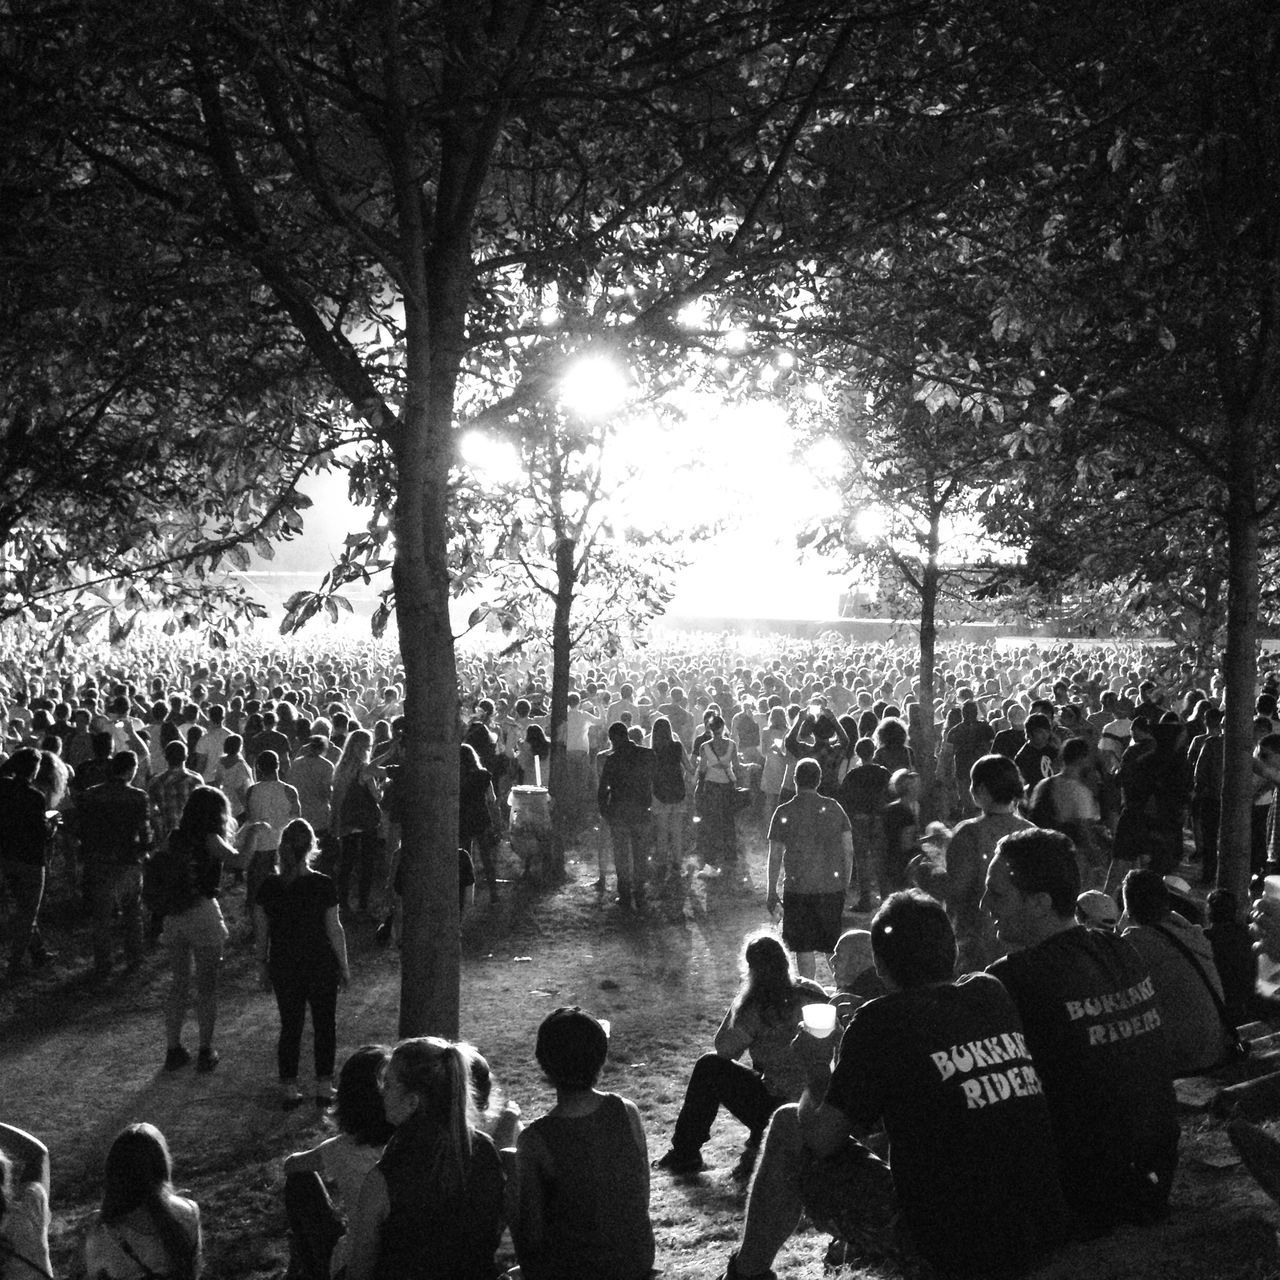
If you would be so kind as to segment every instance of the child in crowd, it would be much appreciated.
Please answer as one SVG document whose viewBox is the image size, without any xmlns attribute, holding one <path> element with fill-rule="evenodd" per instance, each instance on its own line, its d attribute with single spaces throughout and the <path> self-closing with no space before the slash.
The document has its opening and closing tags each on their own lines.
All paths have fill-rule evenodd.
<svg viewBox="0 0 1280 1280">
<path fill-rule="evenodd" d="M 646 1141 L 639 1112 L 633 1102 L 595 1088 L 608 1054 L 608 1037 L 601 1022 L 575 1007 L 558 1009 L 544 1020 L 537 1035 L 536 1060 L 557 1092 L 556 1107 L 522 1132 L 518 1140 L 519 1212 L 512 1228 L 523 1280 L 644 1280 L 652 1269 L 655 1247 L 648 1207 L 649 1177 Z"/>
<path fill-rule="evenodd" d="M 354 1205 L 367 1172 L 376 1165 L 393 1130 L 384 1110 L 380 1081 L 392 1051 L 385 1045 L 364 1045 L 345 1061 L 339 1075 L 334 1115 L 340 1132 L 310 1149 L 289 1155 L 284 1162 L 286 1211 L 290 1229 L 290 1255 L 289 1280 L 326 1280 L 341 1273 L 346 1267 L 346 1214 Z M 336 1188 L 336 1200 L 330 1196 L 326 1183 Z"/>
</svg>

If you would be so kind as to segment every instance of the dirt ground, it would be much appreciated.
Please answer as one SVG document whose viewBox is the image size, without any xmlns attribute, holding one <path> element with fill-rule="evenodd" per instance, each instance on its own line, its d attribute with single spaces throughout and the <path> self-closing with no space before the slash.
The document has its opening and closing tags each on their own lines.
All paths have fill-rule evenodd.
<svg viewBox="0 0 1280 1280">
<path fill-rule="evenodd" d="M 36 1132 L 53 1152 L 54 1270 L 61 1277 L 81 1275 L 81 1241 L 95 1211 L 104 1151 L 122 1124 L 145 1118 L 162 1128 L 174 1154 L 177 1184 L 200 1203 L 204 1220 L 207 1277 L 280 1277 L 286 1265 L 280 1159 L 324 1137 L 328 1127 L 308 1107 L 287 1115 L 276 1105 L 274 1076 L 275 1010 L 271 997 L 258 989 L 247 943 L 234 944 L 223 976 L 217 1038 L 223 1061 L 213 1074 L 162 1073 L 161 1011 L 167 976 L 159 953 L 103 990 L 91 986 L 87 930 L 64 901 L 50 908 L 50 941 L 60 952 L 53 969 L 19 986 L 0 989 L 0 1118 Z M 464 924 L 462 1034 L 483 1049 L 504 1089 L 531 1119 L 554 1101 L 531 1058 L 534 1033 L 543 1015 L 558 1004 L 577 1003 L 612 1021 L 611 1059 L 601 1086 L 635 1099 L 644 1117 L 652 1157 L 665 1150 L 690 1067 L 709 1042 L 738 983 L 738 958 L 744 933 L 767 922 L 763 904 L 763 847 L 758 835 L 748 841 L 754 892 L 693 878 L 658 896 L 644 916 L 629 918 L 597 894 L 594 846 L 570 855 L 568 884 L 550 893 L 520 882 L 509 858 L 499 905 L 478 905 Z M 1172 1218 L 1159 1228 L 1121 1231 L 1105 1241 L 1074 1247 L 1039 1274 L 1044 1280 L 1280 1277 L 1276 1209 L 1238 1165 L 1219 1120 L 1188 1110 Z M 672 1280 L 718 1277 L 740 1228 L 746 1189 L 730 1176 L 746 1133 L 729 1118 L 720 1120 L 705 1153 L 711 1171 L 682 1181 L 655 1172 L 650 1200 L 661 1271 Z M 354 982 L 339 1003 L 339 1059 L 361 1043 L 395 1038 L 398 977 L 395 952 L 378 950 L 371 921 L 349 926 Z M 778 1275 L 817 1280 L 827 1239 L 804 1227 L 778 1257 Z M 234 920 L 241 896 L 237 890 L 226 903 Z M 310 1050 L 309 1031 L 304 1043 L 304 1088 Z M 872 1271 L 844 1271 L 846 1277 L 878 1275 Z"/>
</svg>

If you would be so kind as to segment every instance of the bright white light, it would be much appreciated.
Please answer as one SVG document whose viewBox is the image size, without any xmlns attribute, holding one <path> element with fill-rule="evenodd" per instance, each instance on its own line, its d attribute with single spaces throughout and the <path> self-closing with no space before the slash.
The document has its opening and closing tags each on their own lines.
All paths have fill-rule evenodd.
<svg viewBox="0 0 1280 1280">
<path fill-rule="evenodd" d="M 714 368 L 719 372 L 726 372 L 730 366 L 730 360 L 725 356 L 721 355 L 716 357 L 713 362 Z"/>
<path fill-rule="evenodd" d="M 459 452 L 466 466 L 478 476 L 498 484 L 514 483 L 523 474 L 518 451 L 508 442 L 490 437 L 479 431 L 472 431 L 462 436 L 459 445 Z"/>
<path fill-rule="evenodd" d="M 708 303 L 706 297 L 699 297 L 684 305 L 677 313 L 677 322 L 682 326 L 693 329 L 703 329 L 708 326 L 710 318 Z"/>
<path fill-rule="evenodd" d="M 864 542 L 871 542 L 885 535 L 887 524 L 885 514 L 876 507 L 864 507 L 858 513 L 854 521 L 854 527 L 857 537 Z"/>
<path fill-rule="evenodd" d="M 728 330 L 725 336 L 725 345 L 729 351 L 740 352 L 746 349 L 748 339 L 745 330 L 736 327 Z"/>
<path fill-rule="evenodd" d="M 783 369 L 788 369 L 794 366 L 795 362 L 795 358 L 792 352 L 785 350 L 777 352 L 775 359 L 778 366 Z"/>
<path fill-rule="evenodd" d="M 560 381 L 560 402 L 570 411 L 586 418 L 602 418 L 618 411 L 627 402 L 628 382 L 625 371 L 614 361 L 604 356 L 587 356 L 579 359 L 570 366 Z"/>
<path fill-rule="evenodd" d="M 539 315 L 539 324 L 545 328 L 553 327 L 559 322 L 559 314 L 558 309 L 554 306 L 546 306 L 541 311 Z"/>
<path fill-rule="evenodd" d="M 814 443 L 806 452 L 806 461 L 816 474 L 823 476 L 836 476 L 843 470 L 846 462 L 846 453 L 840 442 L 834 438 L 826 437 Z"/>
<path fill-rule="evenodd" d="M 821 384 L 815 381 L 810 381 L 805 384 L 803 391 L 804 397 L 812 403 L 821 403 L 825 398 L 825 393 Z"/>
</svg>

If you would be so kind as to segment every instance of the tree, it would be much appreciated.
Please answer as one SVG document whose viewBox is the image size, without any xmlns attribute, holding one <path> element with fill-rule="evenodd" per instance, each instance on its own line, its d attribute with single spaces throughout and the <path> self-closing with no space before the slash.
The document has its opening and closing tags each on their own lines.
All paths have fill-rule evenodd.
<svg viewBox="0 0 1280 1280">
<path fill-rule="evenodd" d="M 328 416 L 312 395 L 305 356 L 245 274 L 230 275 L 192 240 L 166 236 L 155 215 L 116 174 L 98 174 L 77 163 L 66 137 L 75 113 L 66 95 L 38 76 L 20 23 L 4 29 L 13 75 L 0 101 L 4 138 L 0 182 L 9 215 L 0 232 L 0 615 L 51 627 L 58 646 L 102 623 L 114 642 L 126 638 L 143 611 L 167 610 L 169 627 L 202 626 L 211 644 L 225 643 L 225 629 L 262 611 L 233 578 L 218 572 L 220 561 L 247 568 L 250 545 L 269 556 L 272 539 L 298 530 L 306 501 L 294 488 L 302 472 L 319 464 L 328 446 Z"/>
<path fill-rule="evenodd" d="M 367 425 L 369 464 L 384 466 L 394 540 L 391 575 L 406 685 L 406 787 L 434 801 L 407 813 L 401 1032 L 457 1032 L 459 1011 L 456 882 L 456 679 L 449 616 L 453 426 L 464 374 L 484 382 L 508 340 L 537 342 L 536 325 L 499 315 L 511 276 L 550 261 L 596 275 L 612 291 L 632 258 L 654 261 L 678 253 L 656 294 L 606 292 L 611 304 L 595 321 L 622 345 L 660 337 L 688 296 L 731 286 L 748 268 L 751 250 L 782 232 L 771 214 L 800 132 L 856 29 L 876 22 L 812 0 L 747 10 L 710 0 L 679 7 L 560 6 L 529 0 L 484 5 L 387 0 L 370 13 L 331 2 L 288 16 L 224 0 L 187 10 L 152 4 L 48 7 L 45 52 L 85 101 L 70 143 L 94 170 L 119 174 L 147 203 L 215 244 L 270 294 L 331 389 Z M 589 241 L 519 218 L 524 198 L 498 198 L 536 169 L 556 174 L 566 203 L 597 209 Z M 728 232 L 705 212 L 743 196 Z"/>
</svg>

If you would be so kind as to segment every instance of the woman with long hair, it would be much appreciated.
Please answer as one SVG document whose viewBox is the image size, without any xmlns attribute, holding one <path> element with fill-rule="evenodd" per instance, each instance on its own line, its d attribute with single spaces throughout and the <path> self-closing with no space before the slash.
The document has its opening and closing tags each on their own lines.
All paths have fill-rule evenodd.
<svg viewBox="0 0 1280 1280">
<path fill-rule="evenodd" d="M 492 1280 L 503 1217 L 503 1171 L 492 1140 L 477 1128 L 467 1047 L 434 1037 L 419 1037 L 398 1043 L 384 1074 L 383 1095 L 387 1118 L 396 1128 L 383 1156 L 362 1184 L 349 1232 L 348 1280 Z"/>
<path fill-rule="evenodd" d="M 91 1280 L 148 1280 L 152 1277 L 165 1277 L 169 1280 L 196 1280 L 200 1273 L 202 1245 L 199 1208 L 194 1202 L 176 1194 L 173 1187 L 171 1157 L 163 1134 L 150 1123 L 129 1124 L 114 1140 L 105 1161 L 103 1201 L 97 1219 L 86 1240 L 86 1271 Z"/>
<path fill-rule="evenodd" d="M 826 992 L 816 982 L 796 975 L 787 949 L 772 931 L 748 933 L 742 957 L 743 981 L 715 1036 L 713 1053 L 705 1054 L 695 1064 L 675 1126 L 670 1150 L 653 1164 L 674 1174 L 696 1173 L 706 1167 L 700 1153 L 721 1105 L 749 1130 L 742 1170 L 749 1171 L 768 1121 L 779 1106 L 798 1099 L 806 1081 L 790 1050 L 804 1004 L 828 1002 Z M 751 1068 L 736 1061 L 749 1050 Z"/>
<path fill-rule="evenodd" d="M 531 722 L 526 727 L 524 735 L 517 748 L 516 762 L 517 774 L 522 785 L 549 787 L 550 742 L 541 726 Z M 535 759 L 539 763 L 535 770 Z"/>
<path fill-rule="evenodd" d="M 332 1102 L 332 1080 L 336 1048 L 336 1002 L 338 989 L 350 983 L 345 934 L 338 914 L 338 896 L 332 880 L 312 868 L 317 851 L 315 832 L 305 820 L 295 819 L 284 828 L 279 848 L 280 870 L 261 884 L 255 903 L 255 933 L 263 984 L 275 993 L 280 1019 L 277 1058 L 282 1104 L 287 1111 L 302 1103 L 298 1074 L 302 1034 L 307 1007 L 311 1009 L 314 1043 L 315 1103 L 325 1109 Z"/>
<path fill-rule="evenodd" d="M 300 1280 L 324 1280 L 340 1274 L 346 1265 L 346 1223 L 355 1206 L 365 1177 L 380 1159 L 393 1130 L 385 1112 L 381 1090 L 382 1077 L 391 1054 L 389 1045 L 364 1045 L 349 1056 L 339 1072 L 334 1114 L 339 1132 L 310 1149 L 292 1154 L 284 1160 L 286 1214 L 290 1224 L 290 1276 Z"/>
<path fill-rule="evenodd" d="M 48 1148 L 32 1134 L 0 1122 L 0 1275 L 7 1280 L 48 1280 L 52 1273 L 48 1240 L 51 1218 L 49 1205 L 50 1167 Z"/>
<path fill-rule="evenodd" d="M 679 875 L 683 870 L 683 833 L 688 765 L 683 743 L 673 733 L 667 716 L 659 716 L 652 722 L 651 745 L 654 761 L 652 818 L 653 824 L 655 870 L 665 867 L 670 875 Z"/>
<path fill-rule="evenodd" d="M 382 772 L 371 764 L 373 737 L 369 731 L 357 728 L 347 735 L 333 779 L 331 806 L 333 829 L 341 842 L 337 889 L 340 905 L 344 911 L 350 909 L 350 883 L 353 870 L 357 876 L 358 905 L 361 912 L 367 912 L 378 854 L 378 840 L 382 817 L 381 800 Z"/>
<path fill-rule="evenodd" d="M 735 868 L 737 861 L 737 838 L 735 812 L 736 789 L 740 766 L 735 743 L 727 735 L 727 725 L 722 715 L 714 713 L 707 720 L 708 738 L 697 747 L 697 803 L 699 823 L 698 846 L 704 864 L 703 873 L 718 876 L 726 867 Z"/>
<path fill-rule="evenodd" d="M 490 902 L 498 902 L 498 894 L 494 854 L 501 836 L 501 821 L 493 778 L 489 770 L 483 767 L 476 751 L 468 742 L 459 743 L 460 790 L 459 795 L 459 847 L 469 854 L 477 850 L 489 885 Z"/>
<path fill-rule="evenodd" d="M 194 964 L 199 1045 L 197 1071 L 212 1071 L 220 1058 L 212 1043 L 216 1017 L 218 976 L 228 932 L 218 901 L 224 860 L 236 853 L 230 842 L 231 826 L 227 798 L 213 787 L 198 787 L 189 795 L 177 829 L 171 833 L 168 848 L 152 856 L 166 859 L 175 870 L 175 894 L 165 905 L 162 941 L 169 953 L 172 981 L 166 1008 L 167 1048 L 165 1070 L 178 1070 L 192 1060 L 180 1041 L 190 1000 L 191 971 Z"/>
</svg>

